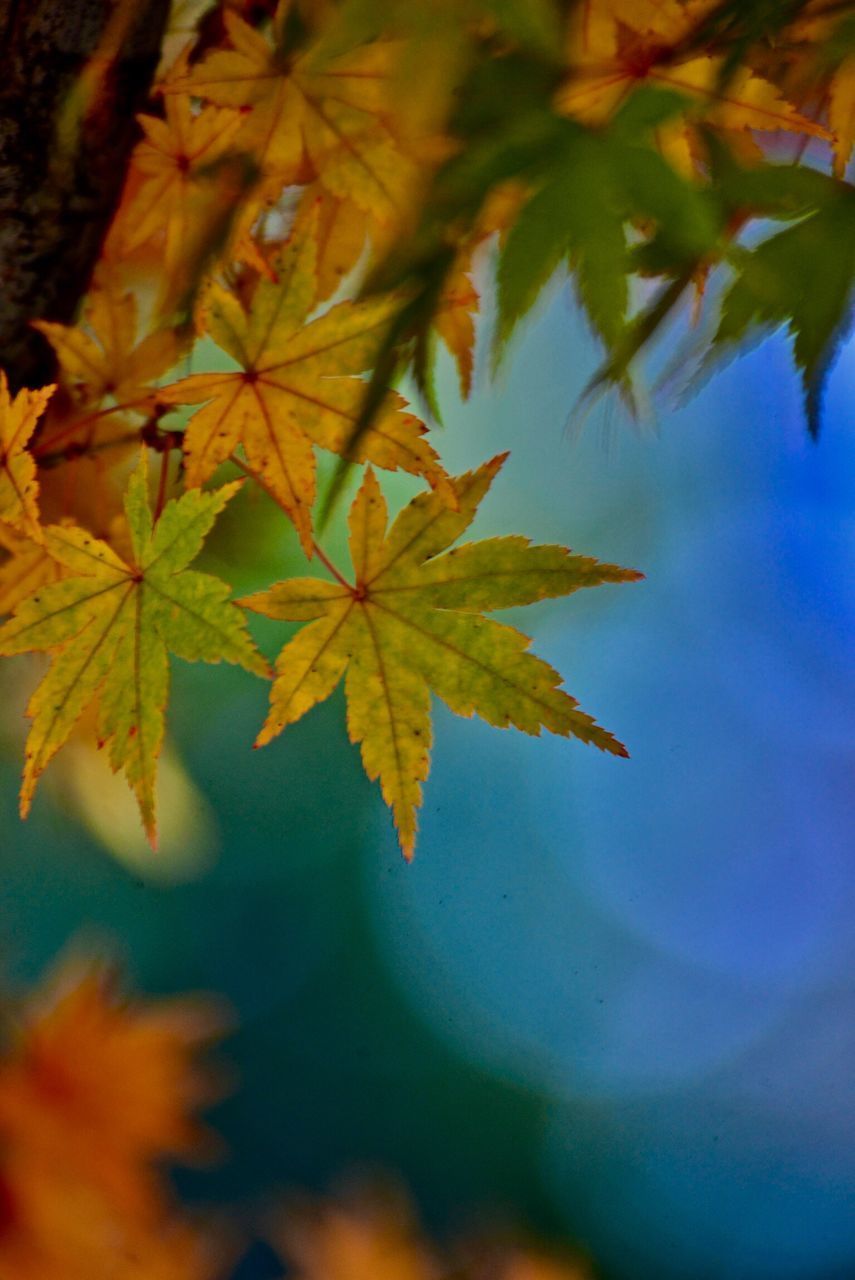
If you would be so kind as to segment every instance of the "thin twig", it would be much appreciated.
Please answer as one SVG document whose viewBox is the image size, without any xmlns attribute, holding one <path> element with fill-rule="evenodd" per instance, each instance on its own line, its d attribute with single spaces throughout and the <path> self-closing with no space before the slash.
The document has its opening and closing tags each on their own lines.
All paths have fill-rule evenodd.
<svg viewBox="0 0 855 1280">
<path fill-rule="evenodd" d="M 116 437 L 110 440 L 102 441 L 95 444 L 71 444 L 53 452 L 43 455 L 34 454 L 41 469 L 46 469 L 56 466 L 61 463 L 75 461 L 84 457 L 89 457 L 116 447 L 139 441 L 141 437 L 141 431 L 137 430 Z"/>
<path fill-rule="evenodd" d="M 144 402 L 138 400 L 100 409 L 72 420 L 56 431 L 54 435 L 38 442 L 34 447 L 32 451 L 37 460 L 42 461 L 43 451 L 47 451 L 49 456 L 60 441 L 74 434 L 77 430 L 94 422 L 115 413 L 135 409 L 141 412 L 141 406 Z"/>
<path fill-rule="evenodd" d="M 170 451 L 166 448 L 161 454 L 161 462 L 157 496 L 154 514 L 154 524 L 158 521 L 165 505 L 168 482 L 169 464 Z"/>
</svg>

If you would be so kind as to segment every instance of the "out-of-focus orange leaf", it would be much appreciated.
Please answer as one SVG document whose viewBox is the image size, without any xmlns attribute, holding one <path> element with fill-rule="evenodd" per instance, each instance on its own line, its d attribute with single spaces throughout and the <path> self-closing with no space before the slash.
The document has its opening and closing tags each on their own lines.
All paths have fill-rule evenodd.
<svg viewBox="0 0 855 1280">
<path fill-rule="evenodd" d="M 25 1004 L 17 1018 L 12 1048 L 0 1065 L 0 1133 L 5 1147 L 20 1152 L 25 1166 L 68 1171 L 103 1195 L 118 1210 L 142 1222 L 160 1209 L 162 1199 L 155 1164 L 164 1158 L 195 1157 L 211 1147 L 211 1136 L 200 1125 L 194 1113 L 216 1095 L 211 1079 L 198 1067 L 198 1050 L 222 1032 L 226 1017 L 209 1002 L 187 998 L 148 1003 L 123 997 L 117 987 L 116 976 L 106 964 L 69 958 Z"/>
</svg>

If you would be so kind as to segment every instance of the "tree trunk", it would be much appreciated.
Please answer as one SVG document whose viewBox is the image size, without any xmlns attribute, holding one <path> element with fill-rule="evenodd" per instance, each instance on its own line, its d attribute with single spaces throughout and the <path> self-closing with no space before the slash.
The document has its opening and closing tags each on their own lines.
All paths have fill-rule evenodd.
<svg viewBox="0 0 855 1280">
<path fill-rule="evenodd" d="M 49 346 L 28 322 L 39 317 L 69 324 L 86 289 L 122 188 L 130 154 L 139 132 L 134 116 L 144 105 L 158 61 L 170 0 L 0 0 L 0 361 L 13 387 L 41 385 L 52 377 L 53 361 Z"/>
</svg>

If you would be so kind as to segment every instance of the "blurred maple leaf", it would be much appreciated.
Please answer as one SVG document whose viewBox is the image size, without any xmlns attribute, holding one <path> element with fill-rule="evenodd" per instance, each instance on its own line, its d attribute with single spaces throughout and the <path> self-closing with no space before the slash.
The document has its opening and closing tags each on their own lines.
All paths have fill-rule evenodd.
<svg viewBox="0 0 855 1280">
<path fill-rule="evenodd" d="M 42 984 L 14 1009 L 5 1009 L 12 1035 L 0 1061 L 0 1191 L 4 1223 L 0 1235 L 0 1274 L 7 1280 L 181 1280 L 212 1280 L 226 1249 L 215 1226 L 205 1236 L 175 1213 L 158 1165 L 163 1159 L 195 1157 L 213 1149 L 214 1136 L 197 1121 L 194 1113 L 221 1093 L 214 1077 L 199 1065 L 198 1052 L 226 1029 L 226 1011 L 209 999 L 187 997 L 149 1002 L 128 998 L 120 990 L 115 969 L 104 960 L 74 952 L 63 958 Z"/>
</svg>

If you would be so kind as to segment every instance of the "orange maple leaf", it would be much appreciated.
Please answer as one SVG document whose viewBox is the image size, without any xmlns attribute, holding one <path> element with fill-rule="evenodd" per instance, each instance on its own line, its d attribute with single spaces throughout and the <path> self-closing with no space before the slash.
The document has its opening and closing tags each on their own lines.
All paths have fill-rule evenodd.
<svg viewBox="0 0 855 1280">
<path fill-rule="evenodd" d="M 165 119 L 143 115 L 137 118 L 145 133 L 132 158 L 132 195 L 121 210 L 112 234 L 122 253 L 130 253 L 150 239 L 163 239 L 163 271 L 168 278 L 177 271 L 189 239 L 194 238 L 196 224 L 208 217 L 208 207 L 216 193 L 216 186 L 208 180 L 220 161 L 232 151 L 235 137 L 242 124 L 242 117 L 235 111 L 210 106 L 195 114 L 186 95 L 165 97 Z"/>
<path fill-rule="evenodd" d="M 703 119 L 722 128 L 767 131 L 786 130 L 826 139 L 831 136 L 825 127 L 800 114 L 772 83 L 742 65 L 722 84 L 723 57 L 703 55 L 684 57 L 677 52 L 682 41 L 711 7 L 709 0 L 585 0 L 575 10 L 571 21 L 568 54 L 569 78 L 555 99 L 558 110 L 592 124 L 606 120 L 637 84 L 646 83 L 677 91 L 696 103 Z"/>
<path fill-rule="evenodd" d="M 68 960 L 24 1008 L 12 1054 L 0 1065 L 0 1127 L 5 1145 L 26 1151 L 29 1160 L 71 1171 L 104 1194 L 110 1203 L 134 1219 L 151 1214 L 160 1204 L 153 1163 L 162 1157 L 188 1155 L 211 1141 L 191 1113 L 212 1096 L 211 1086 L 193 1062 L 199 1047 L 219 1032 L 223 1019 L 209 1005 L 190 1000 L 166 1002 L 151 1006 L 120 999 L 111 973 L 104 965 Z"/>
</svg>

